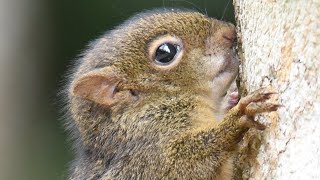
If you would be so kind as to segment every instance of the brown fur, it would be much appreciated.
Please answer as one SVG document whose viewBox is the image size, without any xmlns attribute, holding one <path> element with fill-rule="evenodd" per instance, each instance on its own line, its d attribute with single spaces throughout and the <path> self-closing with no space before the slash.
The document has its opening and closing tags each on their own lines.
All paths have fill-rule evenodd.
<svg viewBox="0 0 320 180">
<path fill-rule="evenodd" d="M 68 89 L 69 107 L 75 126 L 71 131 L 78 131 L 78 136 L 77 156 L 69 179 L 229 179 L 232 174 L 232 163 L 230 163 L 236 145 L 248 129 L 250 124 L 248 118 L 240 118 L 245 116 L 245 106 L 238 105 L 229 111 L 221 122 L 216 114 L 223 113 L 220 108 L 223 95 L 228 89 L 237 74 L 237 63 L 231 60 L 227 67 L 223 67 L 223 63 L 233 57 L 232 49 L 232 41 L 235 37 L 235 31 L 233 25 L 210 18 L 197 12 L 173 11 L 156 11 L 139 14 L 114 30 L 104 35 L 93 44 L 80 60 L 80 64 L 71 78 L 71 82 Z M 169 35 L 180 38 L 184 44 L 184 53 L 180 63 L 171 69 L 160 69 L 155 67 L 148 53 L 151 42 L 165 35 Z"/>
</svg>

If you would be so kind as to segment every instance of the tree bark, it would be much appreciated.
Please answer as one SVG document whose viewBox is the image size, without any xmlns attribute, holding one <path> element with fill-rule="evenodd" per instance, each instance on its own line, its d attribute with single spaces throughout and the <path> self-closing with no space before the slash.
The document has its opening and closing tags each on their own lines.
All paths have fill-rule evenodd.
<svg viewBox="0 0 320 180">
<path fill-rule="evenodd" d="M 277 112 L 260 115 L 255 119 L 266 124 L 268 128 L 262 132 L 252 130 L 245 136 L 239 156 L 237 167 L 238 179 L 319 179 L 320 175 L 320 63 L 320 0 L 234 0 L 234 4 L 238 31 L 239 49 L 239 56 L 241 60 L 240 75 L 241 90 L 243 95 L 256 89 L 270 85 L 278 94 L 278 98 L 274 100 L 283 105 Z M 248 150 L 242 147 L 249 145 Z"/>
</svg>

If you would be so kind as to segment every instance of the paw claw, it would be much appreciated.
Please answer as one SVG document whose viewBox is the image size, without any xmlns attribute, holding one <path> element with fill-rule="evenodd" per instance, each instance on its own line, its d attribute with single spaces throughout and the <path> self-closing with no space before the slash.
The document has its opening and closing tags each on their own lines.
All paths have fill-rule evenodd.
<svg viewBox="0 0 320 180">
<path fill-rule="evenodd" d="M 270 92 L 268 93 L 264 93 L 263 95 L 263 99 L 270 99 L 272 95 L 279 94 L 275 92 Z"/>
<path fill-rule="evenodd" d="M 282 106 L 278 104 L 274 104 L 270 107 L 270 111 L 275 111 L 280 107 Z"/>
<path fill-rule="evenodd" d="M 253 116 L 259 113 L 269 112 L 276 111 L 279 107 L 280 105 L 279 104 L 265 103 L 252 103 L 248 105 L 245 109 L 245 113 L 246 115 Z"/>
<path fill-rule="evenodd" d="M 268 88 L 263 88 L 257 90 L 253 92 L 241 99 L 236 107 L 238 112 L 240 112 L 241 117 L 240 120 L 240 126 L 248 128 L 254 128 L 259 130 L 263 130 L 266 129 L 266 126 L 260 122 L 254 121 L 254 117 L 255 115 L 260 113 L 277 111 L 280 107 L 284 106 L 277 103 L 273 103 L 269 101 L 273 96 L 279 94 Z"/>
<path fill-rule="evenodd" d="M 276 111 L 282 105 L 277 104 L 267 103 L 266 101 L 270 99 L 274 95 L 279 93 L 273 91 L 266 88 L 261 88 L 263 89 L 259 89 L 251 93 L 247 96 L 241 99 L 240 100 L 238 104 L 239 110 L 244 114 L 251 116 L 253 116 L 259 113 Z"/>
</svg>

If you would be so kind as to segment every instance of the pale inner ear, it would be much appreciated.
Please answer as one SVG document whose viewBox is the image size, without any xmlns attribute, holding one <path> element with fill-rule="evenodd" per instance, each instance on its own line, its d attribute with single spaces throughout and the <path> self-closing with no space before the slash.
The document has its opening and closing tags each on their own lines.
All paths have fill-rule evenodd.
<svg viewBox="0 0 320 180">
<path fill-rule="evenodd" d="M 90 100 L 103 105 L 109 106 L 113 105 L 116 101 L 115 96 L 115 91 L 116 87 L 119 82 L 119 78 L 112 72 L 111 68 L 105 68 L 90 72 L 75 80 L 72 85 L 70 91 L 71 95 L 83 98 L 89 100 Z"/>
</svg>

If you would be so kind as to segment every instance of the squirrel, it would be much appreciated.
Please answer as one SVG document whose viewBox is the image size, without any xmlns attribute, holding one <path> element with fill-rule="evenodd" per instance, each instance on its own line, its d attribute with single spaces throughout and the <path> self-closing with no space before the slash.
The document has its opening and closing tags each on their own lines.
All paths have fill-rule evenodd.
<svg viewBox="0 0 320 180">
<path fill-rule="evenodd" d="M 78 64 L 70 76 L 70 82 L 67 87 L 68 110 L 71 115 L 69 130 L 74 134 L 76 154 L 72 165 L 69 179 L 205 179 L 231 179 L 233 172 L 232 160 L 238 143 L 250 128 L 265 129 L 264 125 L 254 120 L 254 116 L 259 113 L 276 111 L 279 105 L 266 101 L 275 93 L 265 88 L 259 89 L 239 100 L 237 92 L 231 90 L 238 74 L 239 63 L 235 54 L 236 36 L 235 28 L 232 24 L 211 18 L 198 12 L 183 10 L 171 9 L 169 10 L 155 10 L 141 13 L 131 18 L 121 25 L 110 31 L 92 43 L 88 49 L 79 59 Z"/>
</svg>

